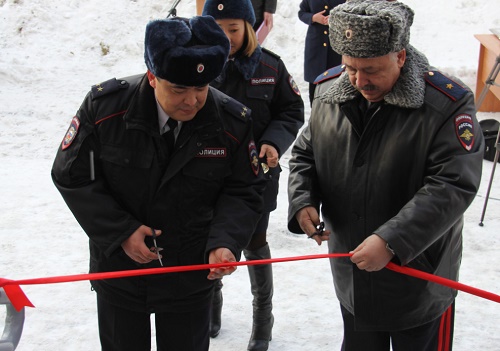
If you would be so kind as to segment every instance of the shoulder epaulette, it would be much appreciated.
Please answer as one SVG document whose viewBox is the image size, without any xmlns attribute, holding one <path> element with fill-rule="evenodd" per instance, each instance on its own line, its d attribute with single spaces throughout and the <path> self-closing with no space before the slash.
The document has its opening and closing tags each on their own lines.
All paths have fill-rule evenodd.
<svg viewBox="0 0 500 351">
<path fill-rule="evenodd" d="M 261 47 L 262 51 L 270 55 L 271 56 L 275 57 L 276 59 L 280 59 L 280 56 L 277 54 L 265 48 Z"/>
<path fill-rule="evenodd" d="M 334 67 L 327 70 L 321 74 L 315 79 L 314 84 L 318 84 L 330 79 L 335 78 L 341 75 L 341 74 L 345 69 L 345 65 L 340 65 L 335 67 Z"/>
<path fill-rule="evenodd" d="M 224 97 L 222 100 L 222 105 L 225 111 L 245 122 L 251 117 L 251 109 L 242 104 L 238 101 L 230 97 Z"/>
<path fill-rule="evenodd" d="M 467 93 L 467 89 L 462 86 L 461 84 L 454 81 L 440 72 L 436 70 L 425 72 L 425 81 L 448 97 L 453 101 L 456 101 L 460 99 Z"/>
<path fill-rule="evenodd" d="M 128 88 L 129 84 L 126 80 L 118 80 L 114 78 L 98 84 L 92 86 L 91 90 L 92 98 L 93 100 L 114 92 L 119 90 Z"/>
</svg>

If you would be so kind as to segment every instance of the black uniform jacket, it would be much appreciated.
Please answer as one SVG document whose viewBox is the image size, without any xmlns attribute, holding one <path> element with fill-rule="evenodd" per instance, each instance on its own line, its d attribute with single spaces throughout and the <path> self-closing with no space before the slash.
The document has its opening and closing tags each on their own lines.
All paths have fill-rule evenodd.
<svg viewBox="0 0 500 351">
<path fill-rule="evenodd" d="M 326 9 L 325 15 L 329 15 L 332 8 L 345 2 L 345 0 L 301 0 L 300 7 L 298 14 L 299 19 L 303 22 L 308 25 L 305 41 L 304 60 L 304 80 L 312 84 L 318 75 L 327 69 L 341 64 L 341 56 L 332 49 L 329 39 L 329 26 L 320 24 L 312 21 L 313 15 Z"/>
<path fill-rule="evenodd" d="M 430 69 L 426 58 L 410 46 L 407 50 L 407 58 L 400 77 L 370 120 L 364 122 L 359 103 L 364 99 L 350 83 L 346 73 L 319 84 L 309 123 L 292 148 L 289 185 L 289 229 L 294 232 L 301 232 L 294 215 L 305 206 L 319 207 L 327 229 L 332 231 L 329 242 L 329 252 L 346 253 L 354 249 L 374 232 L 389 243 L 397 255 L 393 262 L 457 281 L 462 251 L 463 214 L 474 198 L 480 184 L 484 144 L 480 127 L 476 118 L 473 93 L 457 80 Z M 453 302 L 457 292 L 449 288 L 385 269 L 375 272 L 360 271 L 348 258 L 330 260 L 337 295 L 342 305 L 355 315 L 357 330 L 402 330 L 418 326 L 438 318 Z"/>
<path fill-rule="evenodd" d="M 121 244 L 142 224 L 162 231 L 156 242 L 162 249 L 164 266 L 203 264 L 212 248 L 228 247 L 239 260 L 242 249 L 246 246 L 261 215 L 264 180 L 257 163 L 248 109 L 233 99 L 210 87 L 205 105 L 192 120 L 183 124 L 176 142 L 176 149 L 167 166 L 158 125 L 157 107 L 153 90 L 149 85 L 146 74 L 111 81 L 93 87 L 78 111 L 54 161 L 52 176 L 56 186 L 90 240 L 90 272 L 127 270 L 161 266 L 157 260 L 145 265 L 137 264 L 122 251 Z M 199 271 L 93 281 L 92 286 L 102 297 L 115 304 L 139 311 L 184 311 L 209 301 L 211 285 L 206 271 Z M 148 236 L 146 243 L 150 248 L 153 244 Z"/>
<path fill-rule="evenodd" d="M 280 156 L 285 153 L 295 139 L 304 122 L 304 105 L 297 85 L 289 73 L 280 57 L 268 50 L 258 47 L 251 57 L 236 55 L 236 59 L 228 61 L 222 74 L 211 83 L 212 86 L 241 102 L 252 110 L 253 130 L 254 136 L 260 153 L 260 146 L 264 143 L 275 146 Z M 270 169 L 266 174 L 267 182 L 264 198 L 264 212 L 270 212 L 276 208 L 279 182 L 279 174 L 282 169 L 278 166 Z"/>
</svg>

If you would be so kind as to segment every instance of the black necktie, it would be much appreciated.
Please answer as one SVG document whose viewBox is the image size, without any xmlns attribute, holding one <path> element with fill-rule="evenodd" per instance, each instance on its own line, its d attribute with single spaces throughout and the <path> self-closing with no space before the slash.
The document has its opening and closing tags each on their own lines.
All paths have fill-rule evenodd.
<svg viewBox="0 0 500 351">
<path fill-rule="evenodd" d="M 175 141 L 175 129 L 178 125 L 177 121 L 171 118 L 169 118 L 166 124 L 167 125 L 168 125 L 170 129 L 164 133 L 162 135 L 163 140 L 165 140 L 168 150 L 168 154 L 170 155 L 173 153 Z"/>
</svg>

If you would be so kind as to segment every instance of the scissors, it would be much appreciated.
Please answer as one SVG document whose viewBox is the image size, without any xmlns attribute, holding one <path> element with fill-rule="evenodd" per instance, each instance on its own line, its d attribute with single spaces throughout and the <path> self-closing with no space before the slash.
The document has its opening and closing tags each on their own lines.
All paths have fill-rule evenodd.
<svg viewBox="0 0 500 351">
<path fill-rule="evenodd" d="M 307 237 L 310 239 L 313 239 L 315 235 L 321 236 L 325 230 L 325 224 L 324 222 L 320 222 L 320 224 L 316 226 L 316 231 Z"/>
<path fill-rule="evenodd" d="M 157 246 L 155 229 L 151 228 L 154 247 L 153 246 L 150 250 L 155 253 L 156 253 L 161 266 L 163 266 L 163 265 L 160 253 L 163 249 L 163 248 Z"/>
</svg>

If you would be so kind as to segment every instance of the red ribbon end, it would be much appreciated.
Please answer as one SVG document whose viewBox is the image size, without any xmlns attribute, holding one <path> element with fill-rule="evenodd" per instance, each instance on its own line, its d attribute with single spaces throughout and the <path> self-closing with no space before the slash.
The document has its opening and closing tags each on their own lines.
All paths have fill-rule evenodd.
<svg viewBox="0 0 500 351">
<path fill-rule="evenodd" d="M 36 307 L 32 303 L 27 297 L 19 285 L 5 285 L 3 288 L 6 294 L 14 308 L 19 312 L 25 307 Z"/>
</svg>

